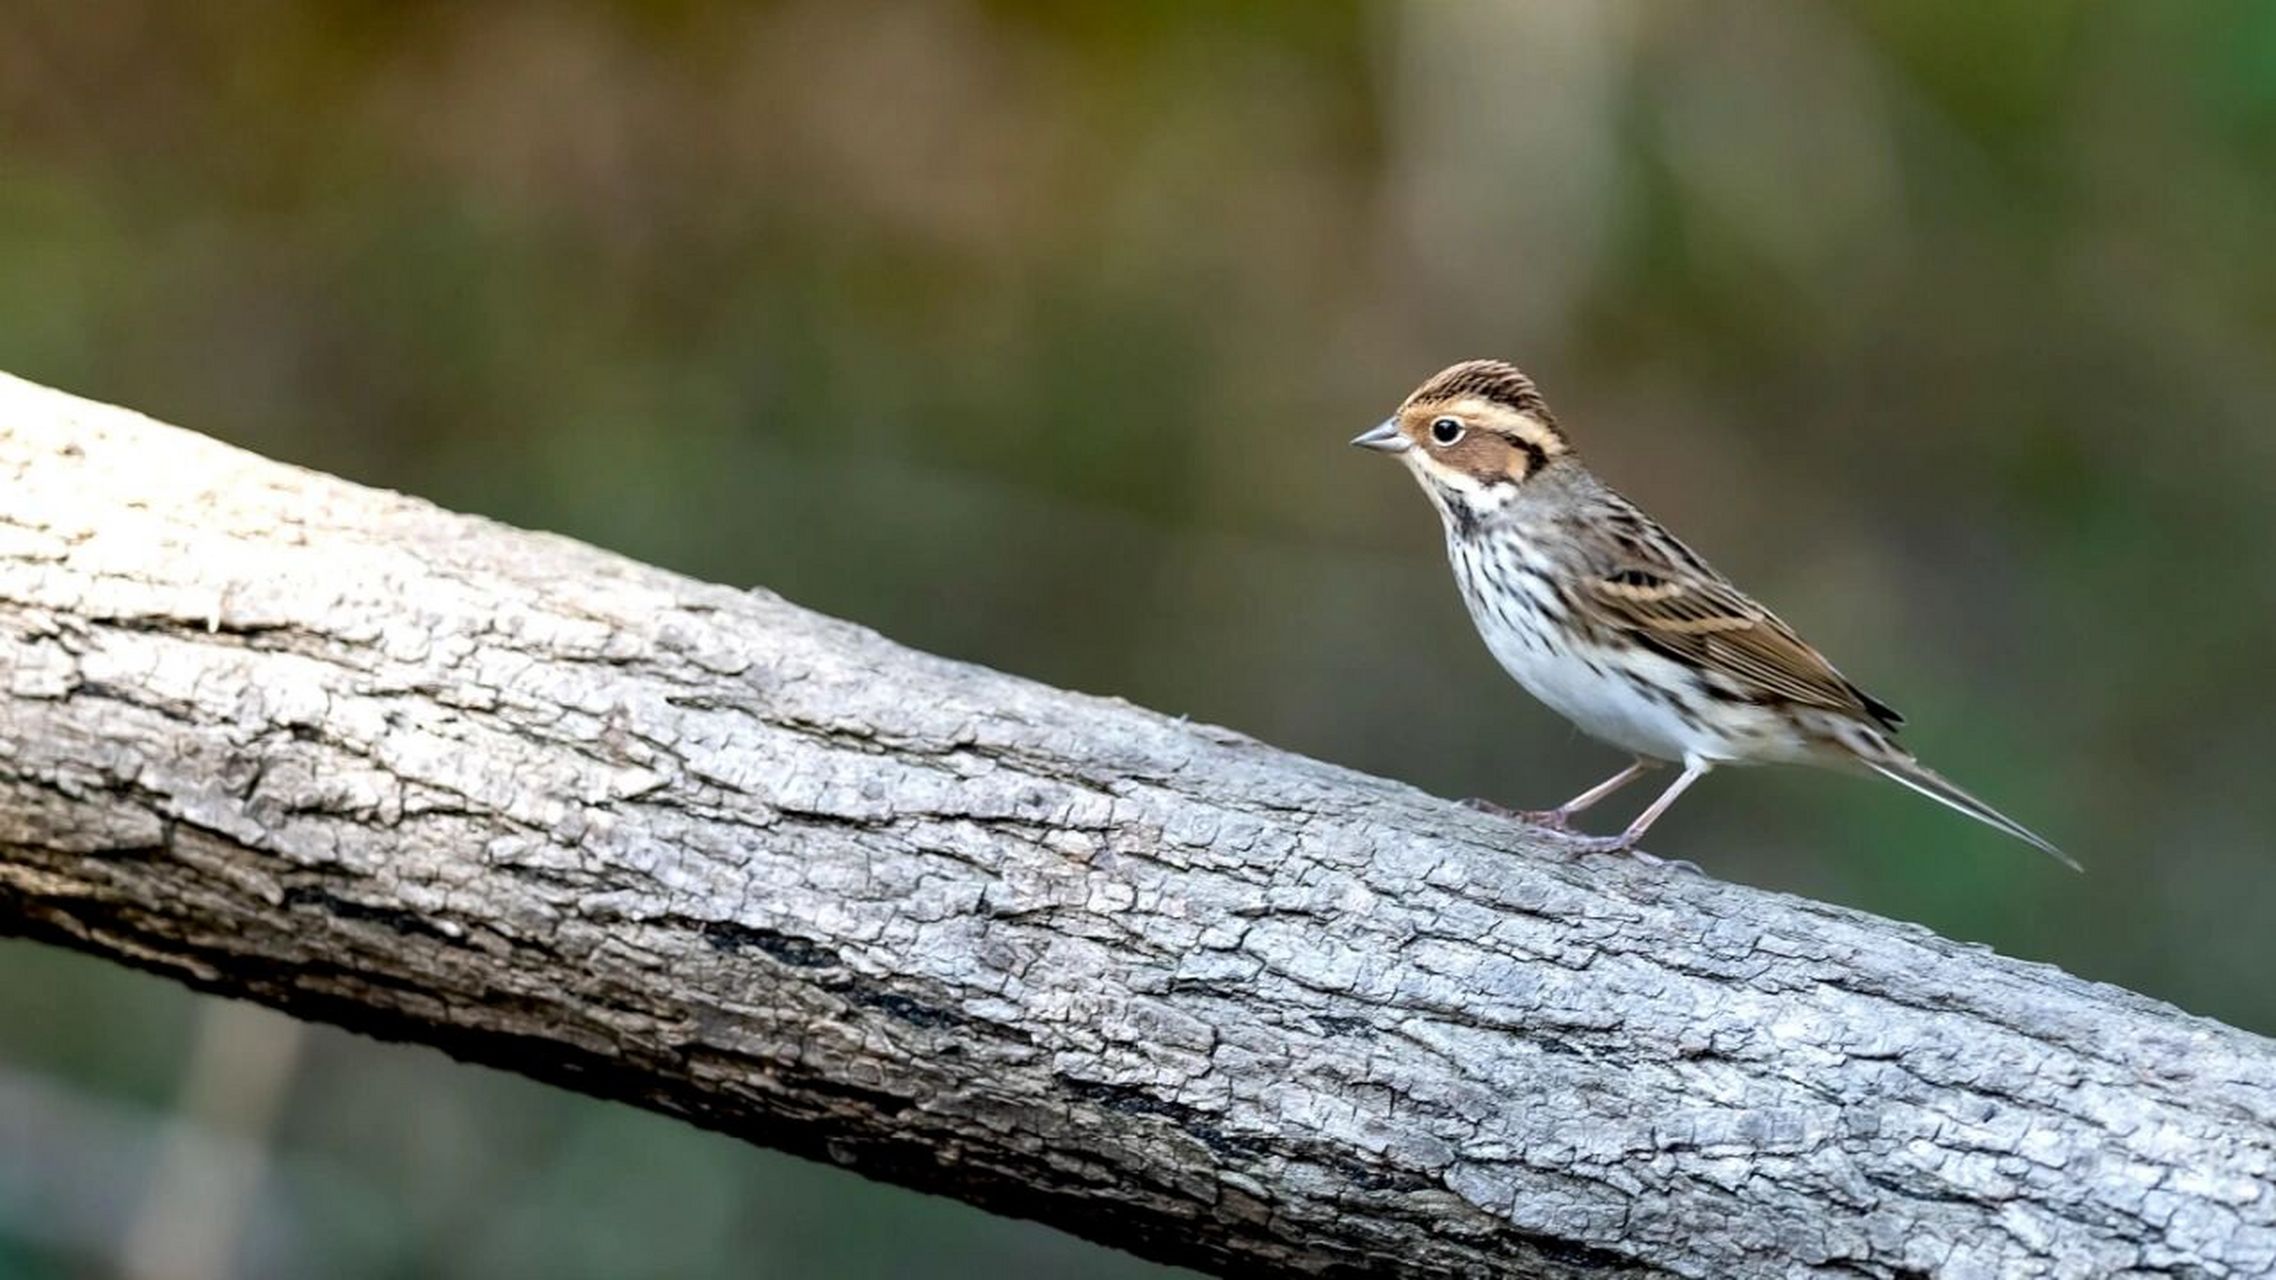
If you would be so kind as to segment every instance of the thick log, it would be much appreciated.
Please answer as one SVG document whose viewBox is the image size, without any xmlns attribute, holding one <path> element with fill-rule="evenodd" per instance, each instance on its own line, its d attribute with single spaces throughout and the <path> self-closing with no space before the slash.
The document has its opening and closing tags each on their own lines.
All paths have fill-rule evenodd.
<svg viewBox="0 0 2276 1280">
<path fill-rule="evenodd" d="M 407 1039 L 1174 1261 L 1234 1273 L 1579 1276 L 2252 1276 L 2276 1270 L 2276 1044 L 2155 1002 L 1847 910 L 1612 859 L 1570 857 L 1554 838 L 1213 728 L 923 655 L 763 593 L 732 590 L 275 463 L 136 416 L 0 377 L 0 926 L 377 1035 Z"/>
</svg>

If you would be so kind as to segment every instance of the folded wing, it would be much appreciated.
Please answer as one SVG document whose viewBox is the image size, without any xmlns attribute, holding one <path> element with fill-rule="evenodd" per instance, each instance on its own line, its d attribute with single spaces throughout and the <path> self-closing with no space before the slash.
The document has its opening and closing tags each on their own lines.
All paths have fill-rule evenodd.
<svg viewBox="0 0 2276 1280">
<path fill-rule="evenodd" d="M 1583 606 L 1597 622 L 1624 633 L 1653 651 L 1719 676 L 1734 693 L 1753 700 L 1786 702 L 1845 714 L 1893 730 L 1903 723 L 1901 715 L 1846 680 L 1821 654 L 1800 639 L 1790 627 L 1723 579 L 1671 565 L 1628 564 L 1585 578 L 1578 593 Z"/>
</svg>

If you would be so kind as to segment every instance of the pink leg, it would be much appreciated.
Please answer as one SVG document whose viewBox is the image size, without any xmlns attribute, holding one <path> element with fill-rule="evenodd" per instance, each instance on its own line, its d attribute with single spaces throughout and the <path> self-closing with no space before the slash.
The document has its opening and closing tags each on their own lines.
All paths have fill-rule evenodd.
<svg viewBox="0 0 2276 1280">
<path fill-rule="evenodd" d="M 1499 816 L 1512 818 L 1559 831 L 1569 830 L 1571 818 L 1621 789 L 1655 767 L 1656 763 L 1639 758 L 1619 773 L 1552 810 L 1540 811 L 1513 810 L 1489 801 L 1474 799 L 1463 802 L 1470 807 Z"/>
<path fill-rule="evenodd" d="M 1618 836 L 1579 839 L 1572 843 L 1581 852 L 1630 852 L 1652 865 L 1665 865 L 1664 860 L 1642 852 L 1635 847 L 1642 836 L 1679 796 L 1714 767 L 1710 762 L 1695 759 L 1688 762 L 1683 773 Z"/>
<path fill-rule="evenodd" d="M 1641 777 L 1657 765 L 1639 758 L 1618 774 L 1545 813 L 1538 815 L 1539 819 L 1560 829 L 1565 828 L 1572 817 L 1588 809 Z"/>
</svg>

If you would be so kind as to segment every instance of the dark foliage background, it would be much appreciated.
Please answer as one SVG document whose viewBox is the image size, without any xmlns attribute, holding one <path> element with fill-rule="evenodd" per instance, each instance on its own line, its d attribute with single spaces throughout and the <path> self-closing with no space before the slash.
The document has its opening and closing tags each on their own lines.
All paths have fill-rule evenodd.
<svg viewBox="0 0 2276 1280">
<path fill-rule="evenodd" d="M 2272 653 L 2276 639 L 2276 7 L 2254 3 L 1677 3 L 1002 0 L 442 4 L 18 0 L 0 27 L 0 367 L 318 467 L 791 597 L 925 648 L 1199 717 L 1443 792 L 1548 804 L 1617 764 L 1522 698 L 1470 634 L 1423 501 L 1393 469 L 1342 444 L 1440 363 L 1494 353 L 1528 364 L 1598 467 L 1820 641 L 1853 676 L 1912 715 L 1923 754 L 2077 852 L 2083 879 L 1888 786 L 1779 772 L 1721 775 L 1678 808 L 1654 841 L 1725 876 L 1861 906 L 2276 1032 Z M 413 1051 L 290 1026 L 70 956 L 8 944 L 0 993 L 0 1273 L 414 1276 L 1137 1274 L 1150 1269 L 1061 1238 Z"/>
</svg>

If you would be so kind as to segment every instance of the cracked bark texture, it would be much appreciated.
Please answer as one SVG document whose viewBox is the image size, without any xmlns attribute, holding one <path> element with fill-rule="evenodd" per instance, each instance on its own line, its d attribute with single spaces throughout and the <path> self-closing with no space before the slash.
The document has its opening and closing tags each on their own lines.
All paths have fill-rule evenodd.
<svg viewBox="0 0 2276 1280">
<path fill-rule="evenodd" d="M 508 1068 L 1166 1259 L 1229 1272 L 1543 1276 L 2254 1276 L 2276 1271 L 2276 1044 L 2139 997 L 1851 911 L 1609 859 L 1572 860 L 1548 837 L 1225 731 L 927 656 L 790 605 L 270 462 L 150 420 L 0 377 L 0 929 L 92 951 L 215 991 Z"/>
</svg>

